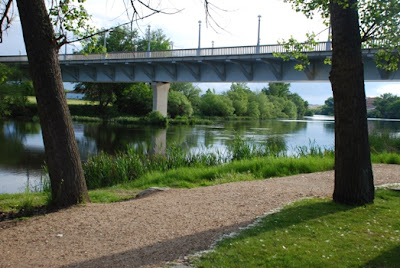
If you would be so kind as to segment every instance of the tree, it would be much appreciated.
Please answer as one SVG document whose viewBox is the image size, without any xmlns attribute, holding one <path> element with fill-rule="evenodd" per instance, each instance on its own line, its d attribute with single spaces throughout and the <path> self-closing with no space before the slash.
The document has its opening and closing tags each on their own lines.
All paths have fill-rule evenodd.
<svg viewBox="0 0 400 268">
<path fill-rule="evenodd" d="M 86 83 L 82 82 L 75 85 L 74 88 L 75 91 L 85 94 L 85 99 L 88 99 L 92 101 L 99 101 L 98 107 L 99 113 L 101 117 L 105 117 L 106 113 L 107 107 L 115 101 L 115 95 L 114 93 L 115 85 L 112 85 L 104 83 Z"/>
<path fill-rule="evenodd" d="M 36 94 L 39 115 L 45 147 L 46 158 L 51 184 L 52 199 L 55 206 L 64 207 L 83 202 L 88 202 L 89 198 L 82 168 L 78 149 L 67 104 L 61 77 L 61 72 L 58 61 L 58 55 L 59 47 L 45 4 L 43 0 L 32 1 L 28 0 L 17 0 L 18 7 L 29 64 L 30 71 Z"/>
<path fill-rule="evenodd" d="M 288 100 L 292 101 L 295 104 L 296 108 L 296 114 L 297 112 L 296 118 L 303 118 L 303 117 L 306 113 L 308 110 L 308 102 L 303 100 L 297 93 L 292 93 L 288 95 Z"/>
<path fill-rule="evenodd" d="M 177 91 L 170 91 L 168 97 L 168 113 L 169 113 L 171 117 L 182 116 L 188 116 L 190 117 L 193 113 L 193 109 L 191 104 L 187 97 L 182 93 Z"/>
<path fill-rule="evenodd" d="M 334 116 L 334 101 L 333 97 L 330 97 L 324 101 L 325 104 L 316 111 L 317 114 L 328 115 Z"/>
<path fill-rule="evenodd" d="M 157 29 L 150 32 L 150 50 L 154 51 L 167 50 L 171 49 L 171 42 L 166 36 L 163 32 L 162 29 Z M 139 39 L 137 43 L 138 47 L 138 51 L 147 51 L 148 49 L 148 36 L 144 36 Z"/>
<path fill-rule="evenodd" d="M 345 0 L 338 0 L 307 2 L 299 0 L 287 0 L 293 3 L 297 10 L 304 13 L 311 18 L 316 10 L 320 11 L 324 18 L 330 18 L 330 24 L 332 28 L 332 66 L 330 77 L 334 99 L 335 129 L 335 185 L 333 197 L 334 201 L 345 204 L 360 205 L 373 202 L 374 196 L 374 187 L 368 138 L 367 119 L 361 44 L 362 40 L 368 40 L 375 36 L 382 39 L 391 40 L 395 39 L 393 30 L 398 30 L 398 23 L 391 25 L 386 22 L 400 21 L 399 14 L 388 11 L 392 16 L 381 16 L 382 10 L 386 10 L 388 1 L 376 0 L 369 1 Z M 390 0 L 390 4 L 400 8 L 399 2 Z M 359 18 L 358 8 L 362 11 Z M 381 6 L 377 11 L 373 7 Z M 364 33 L 362 38 L 360 31 Z M 363 24 L 359 25 L 360 20 Z M 391 28 L 388 32 L 387 28 Z"/>
<path fill-rule="evenodd" d="M 290 83 L 269 83 L 268 86 L 268 88 L 263 88 L 262 90 L 267 96 L 270 95 L 281 97 L 288 97 L 290 93 L 289 87 L 290 89 Z"/>
<path fill-rule="evenodd" d="M 364 73 L 361 50 L 361 38 L 359 24 L 359 19 L 357 9 L 357 0 L 348 0 L 348 8 L 343 3 L 339 3 L 334 0 L 330 0 L 330 6 L 333 45 L 332 66 L 330 77 L 334 99 L 335 125 L 335 186 L 333 198 L 336 202 L 355 205 L 361 205 L 372 202 L 374 198 L 374 187 L 372 169 L 371 165 L 367 123 L 366 100 L 364 84 Z"/>
<path fill-rule="evenodd" d="M 209 88 L 206 93 L 207 94 L 202 95 L 201 98 L 200 109 L 202 114 L 208 116 L 229 116 L 233 115 L 234 111 L 234 110 L 232 102 L 227 96 L 215 94 L 215 91 L 211 91 Z"/>
<path fill-rule="evenodd" d="M 399 118 L 400 113 L 400 109 L 398 109 L 400 100 L 400 97 L 397 96 L 390 93 L 386 93 L 377 98 L 374 102 L 375 107 L 374 114 L 375 116 L 385 118 Z"/>
<path fill-rule="evenodd" d="M 117 90 L 116 99 L 114 103 L 117 107 L 119 112 L 141 116 L 145 116 L 152 111 L 152 105 L 153 93 L 151 88 L 149 84 L 141 83 L 136 83 L 132 84 L 121 84 L 121 89 Z"/>
<path fill-rule="evenodd" d="M 248 93 L 250 90 L 245 83 L 232 83 L 230 90 L 227 92 L 227 96 L 232 100 L 233 106 L 235 110 L 235 114 L 239 116 L 243 116 L 247 114 L 248 110 Z"/>
<path fill-rule="evenodd" d="M 170 92 L 175 91 L 183 93 L 187 98 L 191 104 L 193 108 L 193 112 L 194 114 L 198 114 L 199 112 L 200 98 L 201 89 L 199 87 L 195 86 L 191 83 L 185 82 L 172 82 L 170 85 Z"/>
</svg>

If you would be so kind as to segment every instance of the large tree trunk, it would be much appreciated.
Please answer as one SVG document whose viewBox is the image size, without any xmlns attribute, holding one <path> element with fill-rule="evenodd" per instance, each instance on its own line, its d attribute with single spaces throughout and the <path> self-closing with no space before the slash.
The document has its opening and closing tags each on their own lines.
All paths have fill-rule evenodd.
<svg viewBox="0 0 400 268">
<path fill-rule="evenodd" d="M 26 49 L 28 57 L 31 75 L 36 93 L 37 103 L 45 148 L 46 158 L 51 184 L 53 204 L 59 207 L 64 207 L 83 202 L 89 201 L 78 149 L 67 104 L 62 82 L 61 72 L 58 60 L 58 45 L 55 39 L 55 35 L 43 0 L 17 0 L 18 7 Z"/>
<path fill-rule="evenodd" d="M 364 75 L 361 50 L 361 42 L 358 18 L 358 12 L 355 6 L 358 0 L 349 0 L 350 7 L 345 8 L 334 0 L 330 0 L 333 49 L 332 62 L 332 69 L 330 75 L 334 99 L 335 121 L 335 187 L 333 197 L 334 201 L 341 203 L 355 205 L 360 205 L 373 202 L 374 196 L 374 187 L 370 156 L 370 152 L 368 136 L 366 105 L 364 82 Z"/>
</svg>

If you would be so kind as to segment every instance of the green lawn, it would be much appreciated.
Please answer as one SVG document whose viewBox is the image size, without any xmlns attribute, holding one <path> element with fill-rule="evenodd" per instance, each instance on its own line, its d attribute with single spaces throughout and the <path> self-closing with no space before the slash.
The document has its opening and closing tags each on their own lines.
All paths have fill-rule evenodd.
<svg viewBox="0 0 400 268">
<path fill-rule="evenodd" d="M 374 204 L 358 207 L 353 207 L 335 204 L 331 200 L 311 199 L 302 200 L 286 207 L 280 212 L 265 217 L 256 226 L 241 232 L 237 237 L 222 240 L 213 252 L 204 255 L 200 258 L 193 260 L 196 267 L 311 267 L 400 267 L 400 192 L 380 189 L 377 192 Z"/>
<path fill-rule="evenodd" d="M 75 99 L 67 99 L 67 104 L 70 105 L 97 105 L 100 103 L 97 101 L 91 101 Z M 35 96 L 28 96 L 28 103 L 35 104 L 37 104 Z"/>
</svg>

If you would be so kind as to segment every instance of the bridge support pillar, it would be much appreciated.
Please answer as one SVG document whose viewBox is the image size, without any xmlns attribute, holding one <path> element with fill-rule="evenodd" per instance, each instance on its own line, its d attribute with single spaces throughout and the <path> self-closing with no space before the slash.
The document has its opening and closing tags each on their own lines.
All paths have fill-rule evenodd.
<svg viewBox="0 0 400 268">
<path fill-rule="evenodd" d="M 162 115 L 166 117 L 167 115 L 168 94 L 170 86 L 170 83 L 166 82 L 152 82 L 151 85 L 152 85 L 153 93 L 153 111 L 159 111 Z"/>
</svg>

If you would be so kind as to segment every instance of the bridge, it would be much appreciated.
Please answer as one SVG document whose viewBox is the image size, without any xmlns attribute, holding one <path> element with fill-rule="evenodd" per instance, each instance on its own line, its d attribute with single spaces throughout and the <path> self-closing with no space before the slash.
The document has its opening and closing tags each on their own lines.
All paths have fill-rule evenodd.
<svg viewBox="0 0 400 268">
<path fill-rule="evenodd" d="M 157 110 L 166 116 L 167 99 L 169 87 L 169 82 L 298 82 L 303 81 L 314 82 L 329 81 L 330 65 L 324 64 L 324 60 L 332 55 L 331 42 L 322 42 L 316 44 L 311 50 L 305 51 L 311 63 L 304 71 L 298 71 L 293 68 L 299 62 L 295 59 L 284 61 L 273 54 L 287 52 L 283 45 L 267 45 L 232 47 L 170 50 L 166 51 L 122 52 L 103 54 L 67 54 L 59 55 L 59 60 L 64 82 L 103 82 L 110 83 L 133 82 L 151 82 L 153 89 L 153 110 Z M 394 72 L 387 72 L 377 68 L 373 58 L 378 49 L 369 48 L 362 50 L 366 81 L 400 81 L 400 71 Z M 17 64 L 27 67 L 28 63 L 27 56 L 0 56 L 0 63 Z"/>
</svg>

